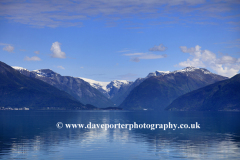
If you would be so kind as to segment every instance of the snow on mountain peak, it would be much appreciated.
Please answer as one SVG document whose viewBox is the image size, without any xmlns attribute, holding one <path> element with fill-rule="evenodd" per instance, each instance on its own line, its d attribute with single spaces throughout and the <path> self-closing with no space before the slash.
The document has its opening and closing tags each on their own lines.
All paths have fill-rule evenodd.
<svg viewBox="0 0 240 160">
<path fill-rule="evenodd" d="M 184 72 L 195 71 L 196 69 L 200 69 L 195 67 L 189 66 L 191 67 L 187 67 L 181 70 L 177 70 L 172 73 Z"/>
<path fill-rule="evenodd" d="M 190 67 L 187 67 L 181 70 L 189 71 L 193 71 L 197 69 L 200 69 L 192 66 L 188 66 Z"/>
<path fill-rule="evenodd" d="M 106 91 L 107 91 L 107 85 L 111 82 L 105 82 L 97 81 L 90 79 L 79 77 L 77 77 L 87 82 L 93 87 L 97 89 L 101 88 Z"/>
<path fill-rule="evenodd" d="M 176 73 L 191 72 L 198 70 L 200 70 L 205 74 L 212 74 L 211 72 L 206 69 L 202 68 L 198 68 L 191 66 L 185 68 L 184 69 L 172 71 L 173 72 L 169 71 L 158 71 L 158 70 L 154 72 L 149 73 L 147 77 L 145 78 L 148 78 L 154 76 L 166 75 L 171 73 L 175 74 Z"/>
<path fill-rule="evenodd" d="M 187 72 L 192 72 L 197 70 L 201 70 L 204 74 L 212 74 L 210 71 L 204 68 L 198 68 L 190 66 L 191 67 L 187 67 L 181 70 L 177 70 L 171 73 Z"/>
<path fill-rule="evenodd" d="M 131 81 L 123 80 L 114 80 L 110 82 L 120 82 L 126 84 L 127 84 Z"/>
<path fill-rule="evenodd" d="M 149 73 L 146 78 L 150 78 L 149 77 L 162 75 L 172 73 L 169 71 L 158 71 L 157 69 L 157 71 Z"/>
<path fill-rule="evenodd" d="M 25 68 L 16 66 L 12 66 L 12 68 L 14 68 L 16 70 L 28 70 Z"/>
<path fill-rule="evenodd" d="M 127 84 L 131 83 L 131 81 L 123 80 L 114 80 L 110 82 L 107 86 L 107 88 L 111 88 L 113 86 L 118 89 L 120 89 L 122 85 L 129 85 Z"/>
<path fill-rule="evenodd" d="M 205 74 L 213 74 L 211 72 L 206 69 L 202 68 L 199 69 Z"/>
<path fill-rule="evenodd" d="M 171 72 L 169 71 L 158 71 L 157 69 L 156 73 L 157 72 L 166 74 Z"/>
<path fill-rule="evenodd" d="M 110 93 L 110 91 L 113 86 L 118 89 L 120 89 L 122 85 L 126 85 L 130 83 L 131 83 L 131 81 L 123 80 L 114 80 L 110 82 L 105 82 L 97 81 L 90 79 L 79 77 L 78 78 L 82 79 L 87 82 L 93 87 L 97 89 L 102 89 L 108 93 L 109 91 Z"/>
<path fill-rule="evenodd" d="M 32 72 L 36 73 L 38 75 L 36 76 L 46 77 L 46 73 L 44 73 L 39 70 L 33 70 Z"/>
</svg>

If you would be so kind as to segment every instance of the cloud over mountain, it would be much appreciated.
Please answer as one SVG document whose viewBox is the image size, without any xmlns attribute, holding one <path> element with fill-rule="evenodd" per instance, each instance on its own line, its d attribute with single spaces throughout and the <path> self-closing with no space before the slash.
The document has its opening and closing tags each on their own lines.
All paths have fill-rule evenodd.
<svg viewBox="0 0 240 160">
<path fill-rule="evenodd" d="M 50 50 L 51 50 L 53 54 L 51 54 L 51 57 L 54 58 L 62 58 L 62 59 L 66 58 L 66 56 L 65 52 L 62 52 L 61 50 L 61 46 L 60 48 L 61 43 L 58 42 L 54 42 L 52 45 Z"/>
<path fill-rule="evenodd" d="M 181 46 L 180 48 L 183 53 L 189 53 L 190 55 L 190 57 L 185 61 L 179 63 L 178 65 L 182 67 L 192 66 L 197 67 L 209 67 L 218 73 L 218 74 L 223 75 L 229 77 L 231 77 L 235 75 L 239 72 L 240 68 L 240 58 L 235 58 L 228 55 L 225 55 L 219 58 L 216 55 L 216 54 L 208 50 L 201 50 L 201 47 L 198 45 L 194 46 L 196 47 L 187 48 L 186 46 Z"/>
</svg>

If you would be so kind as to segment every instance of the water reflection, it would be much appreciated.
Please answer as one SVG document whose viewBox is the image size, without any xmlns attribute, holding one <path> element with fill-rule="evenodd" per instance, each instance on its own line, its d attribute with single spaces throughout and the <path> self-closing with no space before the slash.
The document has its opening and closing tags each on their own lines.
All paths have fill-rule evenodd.
<svg viewBox="0 0 240 160">
<path fill-rule="evenodd" d="M 65 159 L 69 158 L 102 159 L 151 159 L 170 158 L 191 159 L 228 159 L 240 157 L 240 112 L 151 112 L 147 111 L 143 112 L 111 111 L 81 111 L 77 112 L 45 111 L 0 111 L 0 158 L 7 159 L 13 159 L 17 158 L 28 159 Z M 146 129 L 134 129 L 129 131 L 128 129 L 108 129 L 107 131 L 103 129 L 65 129 L 67 128 L 57 129 L 56 122 L 70 123 L 77 123 L 88 124 L 89 122 L 101 124 L 112 124 L 119 123 L 123 124 L 136 122 L 138 124 L 148 123 L 149 124 L 164 123 L 189 124 L 197 122 L 200 123 L 201 129 L 182 129 L 174 130 L 170 129 L 166 130 L 158 129 L 154 130 Z"/>
</svg>

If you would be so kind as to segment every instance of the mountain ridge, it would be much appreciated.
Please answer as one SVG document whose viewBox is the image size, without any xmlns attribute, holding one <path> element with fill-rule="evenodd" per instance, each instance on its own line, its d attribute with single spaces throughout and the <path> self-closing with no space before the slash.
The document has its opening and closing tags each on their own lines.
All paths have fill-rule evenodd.
<svg viewBox="0 0 240 160">
<path fill-rule="evenodd" d="M 165 110 L 174 111 L 225 111 L 223 110 L 229 111 L 236 110 L 240 111 L 240 74 L 238 74 L 233 77 L 229 79 L 217 82 L 213 84 L 204 87 L 193 91 L 183 95 L 175 99 Z"/>
<path fill-rule="evenodd" d="M 143 88 L 147 89 L 149 94 L 147 94 L 142 98 L 145 99 L 147 98 L 151 99 L 151 92 L 156 91 L 155 88 L 163 85 L 162 88 L 158 88 L 157 95 L 162 96 L 164 97 L 163 93 L 169 96 L 165 97 L 168 101 L 162 104 L 166 107 L 171 102 L 179 96 L 191 91 L 205 86 L 209 84 L 214 83 L 220 80 L 226 79 L 228 78 L 212 73 L 208 70 L 204 68 L 198 68 L 189 66 L 180 70 L 170 71 L 159 71 L 151 72 L 144 78 L 137 78 L 134 82 L 125 80 L 114 80 L 110 82 L 105 82 L 97 81 L 90 79 L 79 77 L 71 77 L 74 79 L 80 79 L 86 83 L 93 88 L 97 90 L 106 98 L 112 102 L 110 105 L 102 105 L 101 108 L 109 106 L 118 106 L 125 109 L 130 109 L 123 106 L 127 104 L 126 102 L 128 97 L 133 90 L 135 90 L 134 96 L 130 99 L 137 100 L 136 103 L 130 101 L 131 106 L 135 106 L 135 109 L 143 109 L 148 108 L 148 104 L 155 103 L 160 99 L 156 96 L 153 101 L 146 100 L 146 102 L 139 104 L 137 96 L 139 95 L 135 93 L 145 93 L 140 89 L 135 89 L 141 85 L 147 85 Z M 61 75 L 49 69 L 44 69 L 29 71 L 26 69 L 19 67 L 14 67 L 18 70 L 21 70 L 22 73 L 28 76 L 33 77 L 39 76 L 38 78 L 42 80 L 46 78 L 50 78 L 50 81 L 54 81 L 53 79 L 53 75 L 61 76 Z M 70 93 L 69 89 L 59 87 L 62 90 L 64 90 Z M 71 79 L 70 76 L 62 76 L 67 78 L 67 77 Z M 153 84 L 142 84 L 143 83 L 151 83 Z M 146 87 L 150 86 L 150 90 Z M 136 105 L 140 105 L 140 107 L 136 107 Z M 164 82 L 160 79 L 165 79 Z M 166 88 L 168 91 L 165 93 Z M 163 92 L 160 95 L 159 92 Z M 154 109 L 157 109 L 155 105 Z M 143 103 L 145 107 L 142 106 Z"/>
<path fill-rule="evenodd" d="M 229 78 L 212 73 L 206 69 L 203 68 L 187 67 L 186 68 L 168 73 L 165 73 L 159 76 L 152 76 L 144 80 L 143 82 L 133 89 L 127 97 L 119 107 L 126 109 L 135 110 L 149 109 L 158 110 L 162 110 L 166 107 L 175 99 L 179 96 L 191 91 L 205 86 L 216 82 L 222 80 Z"/>
<path fill-rule="evenodd" d="M 45 109 L 49 108 L 62 109 L 89 109 L 88 105 L 84 105 L 71 96 L 65 92 L 58 89 L 40 80 L 33 78 L 25 76 L 6 64 L 0 61 L 0 107 L 7 107 L 18 108 L 27 107 L 31 109 Z"/>
<path fill-rule="evenodd" d="M 38 79 L 47 83 L 57 88 L 66 92 L 72 96 L 80 102 L 84 104 L 89 104 L 102 108 L 113 106 L 114 106 L 113 102 L 112 102 L 103 95 L 96 89 L 92 87 L 88 83 L 83 80 L 79 78 L 68 76 L 62 76 L 59 74 L 49 69 L 42 69 L 30 71 L 26 69 L 19 67 L 13 67 L 17 70 L 22 74 L 26 76 Z"/>
</svg>

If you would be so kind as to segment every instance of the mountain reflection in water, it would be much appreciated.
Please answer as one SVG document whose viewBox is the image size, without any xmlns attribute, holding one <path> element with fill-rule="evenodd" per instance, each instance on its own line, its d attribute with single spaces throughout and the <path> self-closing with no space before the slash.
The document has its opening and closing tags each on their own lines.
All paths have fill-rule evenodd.
<svg viewBox="0 0 240 160">
<path fill-rule="evenodd" d="M 0 159 L 162 159 L 164 158 L 173 159 L 177 158 L 182 159 L 231 159 L 240 157 L 240 112 L 166 112 L 138 111 L 134 112 L 124 111 L 0 111 Z M 56 126 L 57 121 L 66 124 L 83 124 L 87 125 L 89 122 L 97 124 L 132 124 L 135 122 L 138 124 L 164 124 L 169 122 L 177 124 L 192 124 L 196 122 L 200 124 L 201 129 L 178 129 L 174 130 L 170 129 L 165 130 L 159 129 L 154 130 L 146 129 L 110 129 L 106 130 L 102 129 L 69 129 L 63 128 L 59 130 Z"/>
</svg>

